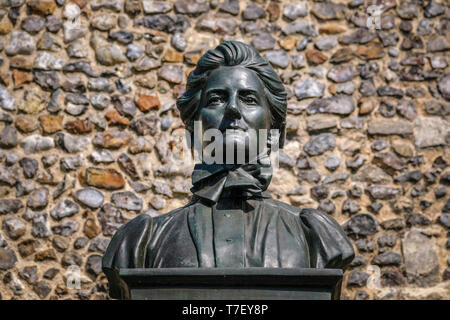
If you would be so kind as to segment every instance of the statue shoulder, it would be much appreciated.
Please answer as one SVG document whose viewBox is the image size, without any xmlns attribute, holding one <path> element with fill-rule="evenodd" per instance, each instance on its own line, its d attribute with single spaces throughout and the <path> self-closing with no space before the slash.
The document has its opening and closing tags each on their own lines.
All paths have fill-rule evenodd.
<svg viewBox="0 0 450 320">
<path fill-rule="evenodd" d="M 296 216 L 300 216 L 299 215 L 302 209 L 292 205 L 286 203 L 281 201 L 270 198 L 270 199 L 265 200 L 266 203 L 270 205 L 275 207 L 280 210 L 280 209 L 285 212 Z"/>
<path fill-rule="evenodd" d="M 146 248 L 148 244 L 151 233 L 153 219 L 150 215 L 142 213 L 135 218 L 122 225 L 113 236 L 103 257 L 102 264 L 102 268 L 109 281 L 110 287 L 110 295 L 114 298 L 122 298 L 125 293 L 120 285 L 119 274 L 118 276 L 119 269 L 126 268 L 144 268 L 146 257 Z"/>
<path fill-rule="evenodd" d="M 138 237 L 142 241 L 145 234 L 148 237 L 157 226 L 163 223 L 177 215 L 186 211 L 187 206 L 175 209 L 167 213 L 160 214 L 153 210 L 147 210 L 141 213 L 136 217 L 122 225 L 116 232 L 113 237 L 107 251 L 119 245 L 120 243 L 132 241 L 132 242 L 136 242 Z"/>
<path fill-rule="evenodd" d="M 153 220 L 151 216 L 142 212 L 138 216 L 122 225 L 113 236 L 103 257 L 103 267 L 114 268 L 123 268 L 138 267 L 139 262 L 135 259 L 127 259 L 129 252 L 138 246 L 142 245 L 143 240 L 148 237 L 149 232 L 151 232 L 152 220 Z"/>
<path fill-rule="evenodd" d="M 309 243 L 312 256 L 312 264 L 317 268 L 345 268 L 353 259 L 355 255 L 353 246 L 343 230 L 335 219 L 325 212 L 319 209 L 305 208 L 301 210 L 300 217 L 302 222 L 306 227 L 309 239 Z"/>
</svg>

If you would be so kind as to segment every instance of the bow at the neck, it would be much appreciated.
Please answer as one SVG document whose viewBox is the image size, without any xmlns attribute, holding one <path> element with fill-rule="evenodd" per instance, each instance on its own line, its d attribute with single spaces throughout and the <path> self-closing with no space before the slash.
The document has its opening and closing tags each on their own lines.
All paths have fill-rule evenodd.
<svg viewBox="0 0 450 320">
<path fill-rule="evenodd" d="M 191 192 L 196 196 L 217 203 L 224 191 L 231 191 L 234 196 L 250 197 L 257 195 L 262 195 L 262 192 L 266 190 L 272 178 L 272 169 L 269 156 L 264 155 L 257 158 L 256 163 L 252 163 L 239 165 L 229 164 L 211 164 L 199 163 L 195 165 L 192 177 L 192 185 Z"/>
</svg>

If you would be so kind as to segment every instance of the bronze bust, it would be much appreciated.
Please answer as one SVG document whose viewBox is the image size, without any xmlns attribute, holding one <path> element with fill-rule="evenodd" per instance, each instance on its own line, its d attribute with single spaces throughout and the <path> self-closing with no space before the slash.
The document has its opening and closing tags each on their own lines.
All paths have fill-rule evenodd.
<svg viewBox="0 0 450 320">
<path fill-rule="evenodd" d="M 157 217 L 142 214 L 122 226 L 114 236 L 103 258 L 103 269 L 110 283 L 110 296 L 121 297 L 117 274 L 112 270 L 123 268 L 176 268 L 180 267 L 203 268 L 240 268 L 255 267 L 278 268 L 344 268 L 354 257 L 353 247 L 336 221 L 327 214 L 317 209 L 303 209 L 274 200 L 266 191 L 271 179 L 272 173 L 269 155 L 273 145 L 283 146 L 287 103 L 286 92 L 281 80 L 271 66 L 252 46 L 236 41 L 227 41 L 204 54 L 187 79 L 187 90 L 177 101 L 177 106 L 188 131 L 194 139 L 194 124 L 196 120 L 201 126 L 202 133 L 210 129 L 218 130 L 222 135 L 223 145 L 226 150 L 244 150 L 244 162 L 238 162 L 235 154 L 230 157 L 229 153 L 213 154 L 215 161 L 203 161 L 196 164 L 192 175 L 193 197 L 187 205 Z M 280 133 L 278 137 L 270 134 L 253 141 L 249 138 L 251 130 L 275 130 Z M 256 159 L 249 151 L 255 143 L 266 148 L 258 148 Z"/>
</svg>

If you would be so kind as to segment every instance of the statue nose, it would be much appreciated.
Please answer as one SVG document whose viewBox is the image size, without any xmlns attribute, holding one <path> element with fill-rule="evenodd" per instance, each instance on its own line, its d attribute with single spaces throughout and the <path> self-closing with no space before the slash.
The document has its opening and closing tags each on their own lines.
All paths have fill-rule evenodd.
<svg viewBox="0 0 450 320">
<path fill-rule="evenodd" d="M 228 105 L 226 109 L 226 116 L 227 116 L 234 119 L 240 119 L 241 117 L 241 113 L 235 101 L 233 99 Z"/>
</svg>

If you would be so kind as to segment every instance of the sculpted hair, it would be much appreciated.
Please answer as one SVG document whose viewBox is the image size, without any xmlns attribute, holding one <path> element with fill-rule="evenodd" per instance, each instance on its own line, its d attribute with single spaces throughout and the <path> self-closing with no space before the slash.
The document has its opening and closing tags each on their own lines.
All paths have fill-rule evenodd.
<svg viewBox="0 0 450 320">
<path fill-rule="evenodd" d="M 262 58 L 254 47 L 238 41 L 227 41 L 222 43 L 213 50 L 209 50 L 200 58 L 195 69 L 189 75 L 187 81 L 187 87 L 185 93 L 177 99 L 177 106 L 180 112 L 181 118 L 185 124 L 188 131 L 192 134 L 194 121 L 197 119 L 202 90 L 211 72 L 216 69 L 222 66 L 239 66 L 247 68 L 254 71 L 263 83 L 266 98 L 270 106 L 271 116 L 271 128 L 280 130 L 279 146 L 283 148 L 285 134 L 287 99 L 287 93 L 280 79 L 268 61 Z"/>
</svg>

